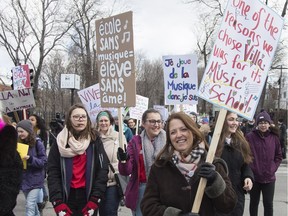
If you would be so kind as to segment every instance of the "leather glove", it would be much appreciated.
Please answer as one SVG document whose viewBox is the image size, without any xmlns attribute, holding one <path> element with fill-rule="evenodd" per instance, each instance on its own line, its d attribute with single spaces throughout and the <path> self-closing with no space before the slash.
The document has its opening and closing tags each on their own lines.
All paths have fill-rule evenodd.
<svg viewBox="0 0 288 216">
<path fill-rule="evenodd" d="M 98 199 L 95 197 L 91 197 L 87 204 L 86 205 L 82 210 L 83 216 L 93 216 L 96 209 L 98 209 Z"/>
<path fill-rule="evenodd" d="M 214 181 L 216 178 L 217 174 L 215 170 L 215 166 L 213 164 L 206 162 L 201 165 L 200 164 L 198 175 L 199 176 L 207 179 L 207 184 L 211 185 Z"/>
<path fill-rule="evenodd" d="M 180 216 L 201 216 L 197 213 L 194 213 L 191 212 L 187 213 L 180 213 Z"/>
<path fill-rule="evenodd" d="M 117 159 L 120 161 L 127 161 L 129 158 L 129 156 L 126 151 L 125 153 L 124 150 L 120 147 L 119 146 L 117 153 Z"/>
<path fill-rule="evenodd" d="M 56 201 L 52 202 L 54 208 L 54 212 L 55 211 L 57 216 L 70 216 L 72 215 L 72 211 L 70 209 L 67 205 L 68 204 L 66 204 L 61 201 Z"/>
</svg>

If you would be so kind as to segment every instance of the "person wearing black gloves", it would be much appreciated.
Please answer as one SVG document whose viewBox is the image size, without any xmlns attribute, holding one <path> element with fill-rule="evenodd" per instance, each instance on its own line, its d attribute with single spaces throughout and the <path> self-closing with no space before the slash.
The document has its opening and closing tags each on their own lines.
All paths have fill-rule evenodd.
<svg viewBox="0 0 288 216">
<path fill-rule="evenodd" d="M 161 115 L 158 110 L 152 109 L 148 109 L 143 113 L 142 118 L 142 125 L 144 128 L 140 135 L 135 135 L 129 143 L 127 147 L 127 152 L 120 148 L 118 150 L 118 158 L 119 162 L 118 165 L 119 171 L 121 175 L 127 176 L 131 175 L 130 179 L 127 185 L 125 193 L 125 205 L 132 210 L 132 215 L 142 216 L 140 205 L 146 186 L 146 183 L 149 175 L 150 169 L 156 157 L 166 143 L 166 132 L 162 129 L 163 125 L 163 121 Z"/>
<path fill-rule="evenodd" d="M 48 158 L 48 180 L 49 198 L 54 208 L 56 215 L 60 216 L 96 216 L 99 204 L 99 203 L 104 196 L 108 179 L 108 159 L 98 132 L 92 128 L 92 124 L 87 112 L 83 105 L 77 104 L 71 107 L 68 113 L 64 129 L 57 135 L 57 144 L 51 146 L 50 152 Z"/>
<path fill-rule="evenodd" d="M 154 164 L 152 165 L 145 192 L 141 204 L 141 208 L 143 216 L 195 216 L 199 214 L 201 216 L 212 216 L 217 212 L 228 213 L 233 210 L 237 201 L 236 194 L 227 175 L 227 168 L 226 164 L 223 160 L 218 158 L 214 160 L 213 164 L 205 162 L 207 151 L 207 144 L 203 135 L 190 117 L 183 112 L 180 112 L 171 114 L 167 121 L 166 134 L 167 141 L 164 147 L 157 157 Z M 200 208 L 198 213 L 191 213 L 191 211 L 195 198 L 199 183 L 201 177 L 207 179 L 207 183 Z"/>
</svg>

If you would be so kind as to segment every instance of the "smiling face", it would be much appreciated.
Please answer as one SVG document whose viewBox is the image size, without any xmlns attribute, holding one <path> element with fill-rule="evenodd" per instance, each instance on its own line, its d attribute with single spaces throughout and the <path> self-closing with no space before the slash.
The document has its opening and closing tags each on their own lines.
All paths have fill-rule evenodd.
<svg viewBox="0 0 288 216">
<path fill-rule="evenodd" d="M 99 128 L 101 133 L 106 134 L 111 124 L 109 118 L 106 116 L 101 116 L 98 121 Z"/>
<path fill-rule="evenodd" d="M 18 137 L 22 140 L 24 140 L 28 137 L 29 133 L 30 132 L 28 132 L 22 128 L 20 127 L 17 128 Z"/>
<path fill-rule="evenodd" d="M 188 154 L 191 152 L 193 144 L 193 135 L 192 133 L 185 125 L 180 119 L 172 119 L 169 123 L 169 131 L 168 131 L 171 142 L 171 143 L 175 149 L 176 150 L 183 154 L 189 155 Z"/>
<path fill-rule="evenodd" d="M 234 113 L 231 112 L 227 114 L 226 119 L 226 137 L 230 137 L 231 135 L 231 134 L 235 133 L 237 129 L 239 126 L 239 122 L 238 115 Z"/>
<path fill-rule="evenodd" d="M 85 110 L 81 108 L 77 108 L 73 110 L 70 117 L 71 124 L 74 130 L 78 132 L 82 131 L 86 128 L 87 124 L 87 114 Z"/>
<path fill-rule="evenodd" d="M 153 113 L 148 113 L 145 122 L 142 123 L 142 125 L 144 128 L 148 136 L 151 140 L 156 137 L 157 137 L 161 130 L 163 122 L 162 121 L 161 115 L 159 113 L 155 113 L 151 112 Z"/>
</svg>

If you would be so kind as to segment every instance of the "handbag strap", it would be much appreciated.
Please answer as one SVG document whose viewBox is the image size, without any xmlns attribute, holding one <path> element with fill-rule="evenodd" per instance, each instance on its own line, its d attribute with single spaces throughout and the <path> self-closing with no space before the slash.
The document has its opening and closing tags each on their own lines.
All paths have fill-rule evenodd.
<svg viewBox="0 0 288 216">
<path fill-rule="evenodd" d="M 108 161 L 109 163 L 108 164 L 112 172 L 115 173 L 115 170 L 110 162 L 109 158 Z"/>
</svg>

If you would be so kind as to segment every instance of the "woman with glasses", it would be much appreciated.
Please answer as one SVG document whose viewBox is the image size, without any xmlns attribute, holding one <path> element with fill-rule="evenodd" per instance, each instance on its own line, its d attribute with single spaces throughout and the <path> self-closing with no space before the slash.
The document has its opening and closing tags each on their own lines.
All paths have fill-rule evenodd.
<svg viewBox="0 0 288 216">
<path fill-rule="evenodd" d="M 257 115 L 256 120 L 256 127 L 251 132 L 246 135 L 246 138 L 249 142 L 254 160 L 250 166 L 254 174 L 255 178 L 254 186 L 250 192 L 250 207 L 249 205 L 250 216 L 258 216 L 258 207 L 260 199 L 261 192 L 262 192 L 264 211 L 264 216 L 273 216 L 273 200 L 275 188 L 275 184 L 276 178 L 275 174 L 282 160 L 282 154 L 280 142 L 279 137 L 279 132 L 276 127 L 272 126 L 272 121 L 269 115 L 265 110 Z"/>
<path fill-rule="evenodd" d="M 57 145 L 52 145 L 48 158 L 48 180 L 49 198 L 57 215 L 66 216 L 88 216 L 97 215 L 97 210 L 100 202 L 103 198 L 106 190 L 108 167 L 108 159 L 98 132 L 92 128 L 92 124 L 87 112 L 83 105 L 77 104 L 71 107 L 68 112 L 63 130 L 57 135 Z"/>
<path fill-rule="evenodd" d="M 109 163 L 110 163 L 109 168 L 107 187 L 104 197 L 100 205 L 99 212 L 100 216 L 118 216 L 118 209 L 121 198 L 118 192 L 118 189 L 114 174 L 110 167 L 112 165 L 114 172 L 118 173 L 118 166 L 117 151 L 119 147 L 119 132 L 115 131 L 113 126 L 114 120 L 109 110 L 100 111 L 96 118 L 97 122 L 97 128 L 100 134 L 101 139 L 103 143 L 105 151 L 108 157 Z M 126 140 L 124 134 L 120 134 L 122 135 L 123 144 L 126 145 Z"/>
<path fill-rule="evenodd" d="M 118 165 L 120 174 L 127 176 L 131 175 L 130 180 L 127 186 L 125 194 L 125 202 L 126 206 L 132 210 L 132 214 L 138 216 L 142 216 L 140 208 L 140 203 L 142 199 L 151 167 L 155 160 L 157 155 L 162 149 L 166 142 L 166 134 L 162 127 L 163 121 L 161 115 L 158 110 L 152 109 L 148 109 L 143 113 L 142 118 L 142 125 L 144 129 L 140 135 L 135 135 L 129 143 L 127 148 L 127 152 L 120 148 L 118 150 L 118 157 L 119 163 Z"/>
<path fill-rule="evenodd" d="M 252 161 L 252 155 L 251 150 L 249 144 L 246 140 L 239 126 L 238 114 L 228 111 L 224 122 L 217 149 L 216 156 L 220 157 L 227 163 L 229 172 L 229 177 L 231 181 L 233 188 L 237 195 L 238 199 L 237 204 L 233 210 L 233 211 L 227 214 L 216 213 L 217 216 L 242 216 L 244 212 L 245 198 L 245 194 L 251 190 L 253 186 L 254 176 L 252 171 L 249 165 Z"/>
</svg>

